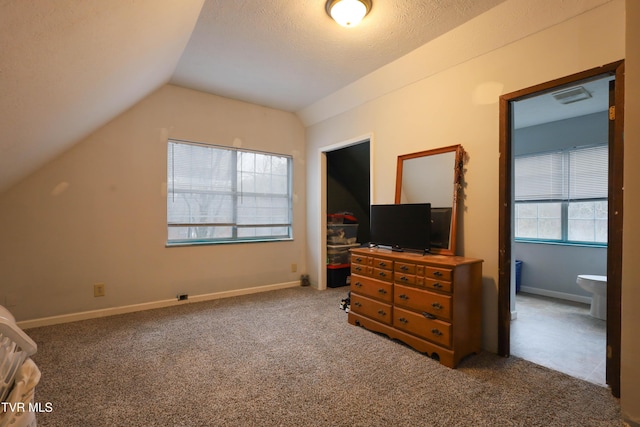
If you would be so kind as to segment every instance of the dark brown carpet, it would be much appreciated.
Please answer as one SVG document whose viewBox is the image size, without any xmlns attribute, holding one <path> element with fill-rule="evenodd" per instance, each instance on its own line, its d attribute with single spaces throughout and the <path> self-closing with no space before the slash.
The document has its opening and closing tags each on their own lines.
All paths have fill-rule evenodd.
<svg viewBox="0 0 640 427">
<path fill-rule="evenodd" d="M 503 359 L 487 352 L 468 358 L 454 371 L 399 343 L 347 323 L 347 315 L 339 307 L 340 299 L 346 296 L 346 287 L 321 291 L 302 287 L 27 330 L 39 347 L 34 359 L 43 373 L 36 394 L 36 402 L 51 402 L 54 412 L 39 414 L 39 426 L 454 426 L 622 426 L 618 401 L 605 388 L 514 358 Z"/>
</svg>

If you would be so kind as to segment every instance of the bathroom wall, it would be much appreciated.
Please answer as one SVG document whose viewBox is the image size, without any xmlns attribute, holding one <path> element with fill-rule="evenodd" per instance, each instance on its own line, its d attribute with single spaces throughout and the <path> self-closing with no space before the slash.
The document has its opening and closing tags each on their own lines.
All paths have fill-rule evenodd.
<svg viewBox="0 0 640 427">
<path fill-rule="evenodd" d="M 530 243 L 514 243 L 513 252 L 515 259 L 523 261 L 521 281 L 521 292 L 531 293 L 590 304 L 591 294 L 585 291 L 576 284 L 577 274 L 606 275 L 606 260 L 607 248 Z"/>
<path fill-rule="evenodd" d="M 513 135 L 513 147 L 515 156 L 529 154 L 579 146 L 607 143 L 608 139 L 608 116 L 607 110 L 575 118 L 556 121 L 539 125 L 515 129 Z M 603 109 L 606 110 L 606 104 Z"/>
<path fill-rule="evenodd" d="M 576 278 L 578 274 L 606 275 L 606 266 L 607 248 L 600 247 L 516 242 L 513 246 L 514 259 L 523 261 L 521 284 L 521 291 L 586 303 L 590 303 L 590 294 L 576 284 Z M 514 155 L 521 155 L 586 145 L 600 144 L 608 141 L 608 116 L 606 111 L 583 116 L 514 130 Z M 608 107 L 604 104 L 603 109 Z"/>
</svg>

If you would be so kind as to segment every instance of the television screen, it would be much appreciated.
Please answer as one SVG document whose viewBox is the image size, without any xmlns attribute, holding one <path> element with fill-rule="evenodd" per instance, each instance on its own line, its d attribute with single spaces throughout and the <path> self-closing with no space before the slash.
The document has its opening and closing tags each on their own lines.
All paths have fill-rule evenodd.
<svg viewBox="0 0 640 427">
<path fill-rule="evenodd" d="M 440 248 L 449 249 L 449 244 L 450 233 L 452 214 L 452 208 L 431 208 L 431 227 L 430 232 L 431 236 L 430 240 L 431 248 Z"/>
<path fill-rule="evenodd" d="M 372 205 L 370 212 L 370 223 L 371 243 L 378 246 L 389 247 L 393 250 L 403 250 L 428 252 L 430 248 L 431 208 L 429 203 L 414 204 Z"/>
</svg>

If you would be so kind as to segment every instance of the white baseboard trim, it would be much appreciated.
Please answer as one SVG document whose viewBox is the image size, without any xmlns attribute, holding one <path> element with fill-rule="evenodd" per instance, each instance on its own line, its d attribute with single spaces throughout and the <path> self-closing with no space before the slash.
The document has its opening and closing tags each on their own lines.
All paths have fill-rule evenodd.
<svg viewBox="0 0 640 427">
<path fill-rule="evenodd" d="M 160 308 L 231 297 L 258 293 L 300 286 L 300 281 L 294 281 L 242 289 L 190 296 L 185 300 L 170 299 L 130 305 L 74 313 L 35 319 L 17 322 L 17 325 L 23 330 L 33 328 L 96 318 Z"/>
<path fill-rule="evenodd" d="M 520 290 L 521 292 L 538 295 L 576 302 L 587 304 L 591 305 L 591 298 L 589 297 L 571 294 L 548 290 L 539 288 L 522 286 Z"/>
</svg>

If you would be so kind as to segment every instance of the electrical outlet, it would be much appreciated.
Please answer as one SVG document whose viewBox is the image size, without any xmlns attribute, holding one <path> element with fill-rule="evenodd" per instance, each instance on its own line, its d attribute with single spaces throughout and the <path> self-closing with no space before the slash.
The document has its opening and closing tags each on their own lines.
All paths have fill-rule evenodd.
<svg viewBox="0 0 640 427">
<path fill-rule="evenodd" d="M 297 264 L 293 263 L 292 265 L 291 263 L 291 272 L 295 273 L 296 271 L 297 273 Z"/>
<path fill-rule="evenodd" d="M 101 297 L 105 296 L 105 284 L 103 283 L 96 283 L 98 284 L 94 284 L 94 297 Z"/>
</svg>

